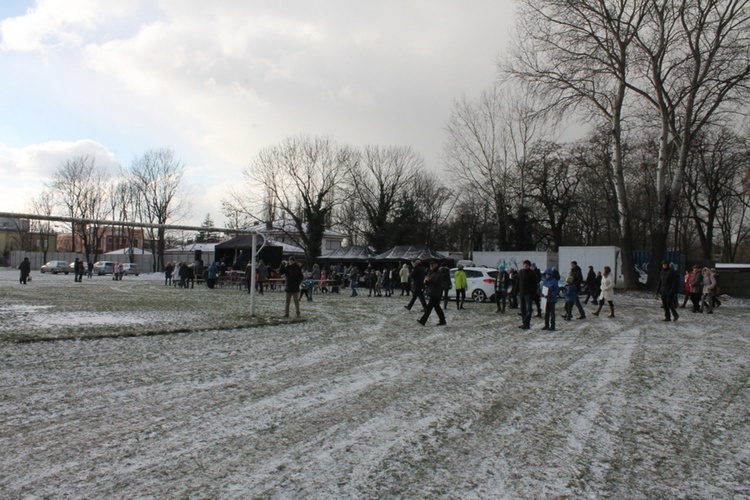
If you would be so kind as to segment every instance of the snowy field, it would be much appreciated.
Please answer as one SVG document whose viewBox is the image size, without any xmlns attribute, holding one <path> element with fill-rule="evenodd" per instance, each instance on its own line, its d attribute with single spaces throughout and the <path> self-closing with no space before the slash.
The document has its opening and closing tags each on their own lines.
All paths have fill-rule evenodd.
<svg viewBox="0 0 750 500">
<path fill-rule="evenodd" d="M 302 302 L 302 321 L 283 321 L 283 294 L 272 292 L 258 298 L 256 317 L 250 317 L 249 294 L 234 290 L 165 288 L 161 275 L 130 276 L 118 283 L 102 276 L 74 284 L 72 276 L 34 275 L 31 285 L 19 285 L 17 270 L 0 270 L 0 451 L 0 498 L 750 498 L 750 302 L 727 297 L 713 316 L 682 311 L 678 323 L 663 323 L 660 303 L 647 293 L 616 293 L 616 319 L 589 315 L 587 320 L 562 322 L 562 305 L 558 303 L 558 332 L 544 332 L 537 317 L 530 332 L 521 331 L 515 309 L 499 316 L 489 304 L 470 304 L 460 312 L 450 303 L 445 327 L 417 325 L 418 311 L 406 312 L 403 297 L 379 298 L 316 294 L 314 302 Z"/>
</svg>

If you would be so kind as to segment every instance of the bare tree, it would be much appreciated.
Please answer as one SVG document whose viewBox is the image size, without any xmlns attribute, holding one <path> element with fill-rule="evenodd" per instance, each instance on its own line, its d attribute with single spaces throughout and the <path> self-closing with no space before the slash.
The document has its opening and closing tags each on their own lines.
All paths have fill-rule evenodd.
<svg viewBox="0 0 750 500">
<path fill-rule="evenodd" d="M 456 102 L 446 127 L 448 138 L 443 149 L 446 172 L 452 184 L 456 186 L 459 194 L 470 190 L 480 192 L 483 198 L 489 201 L 496 228 L 495 238 L 499 248 L 506 250 L 519 245 L 512 241 L 512 223 L 514 205 L 519 213 L 524 212 L 526 188 L 525 159 L 530 144 L 548 132 L 543 115 L 536 111 L 535 104 L 527 93 L 520 95 L 512 93 L 506 88 L 497 85 L 485 91 L 472 103 L 463 98 Z"/>
<path fill-rule="evenodd" d="M 623 116 L 627 90 L 631 87 L 628 76 L 636 35 L 644 21 L 647 8 L 643 1 L 635 0 L 596 0 L 588 3 L 575 0 L 521 0 L 517 42 L 512 60 L 505 69 L 511 74 L 519 78 L 539 94 L 546 97 L 549 107 L 561 111 L 573 108 L 586 110 L 607 120 L 610 126 L 612 155 L 609 166 L 617 205 L 619 238 L 622 249 L 623 271 L 626 287 L 633 288 L 637 283 L 632 254 L 633 247 L 630 214 L 622 157 Z"/>
<path fill-rule="evenodd" d="M 574 163 L 570 161 L 564 148 L 560 144 L 544 141 L 540 141 L 535 144 L 528 158 L 528 167 L 531 187 L 529 191 L 539 214 L 540 226 L 546 230 L 540 235 L 546 247 L 556 251 L 558 247 L 564 244 L 564 229 L 573 211 L 573 207 L 579 202 L 576 197 L 580 178 Z"/>
<path fill-rule="evenodd" d="M 176 157 L 174 151 L 170 149 L 163 148 L 146 151 L 141 157 L 135 158 L 126 174 L 128 179 L 139 195 L 142 213 L 146 222 L 156 224 L 166 224 L 170 222 L 177 222 L 189 212 L 189 204 L 181 194 L 181 185 L 185 170 L 184 163 Z M 155 230 L 156 250 L 157 258 L 155 262 L 157 272 L 164 269 L 164 259 L 166 231 L 162 226 Z M 149 230 L 153 239 L 154 234 L 153 230 Z"/>
<path fill-rule="evenodd" d="M 694 141 L 693 151 L 690 155 L 686 175 L 687 192 L 691 195 L 689 206 L 691 218 L 694 222 L 694 228 L 700 240 L 703 259 L 707 262 L 713 261 L 714 247 L 714 231 L 719 228 L 720 217 L 728 234 L 723 237 L 724 241 L 731 239 L 733 226 L 730 207 L 738 208 L 734 202 L 737 197 L 736 186 L 740 185 L 741 177 L 749 166 L 750 147 L 742 138 L 724 129 L 713 131 L 704 128 L 704 133 Z"/>
<path fill-rule="evenodd" d="M 670 225 L 682 186 L 693 144 L 703 129 L 728 113 L 734 112 L 739 103 L 746 102 L 750 77 L 750 2 L 745 0 L 707 1 L 678 0 L 644 0 L 649 12 L 648 21 L 638 35 L 637 40 L 648 65 L 644 73 L 650 84 L 650 88 L 639 93 L 658 112 L 660 127 L 659 163 L 656 181 L 656 192 L 658 199 L 658 224 L 652 235 L 651 269 L 655 271 L 666 247 Z"/>
<path fill-rule="evenodd" d="M 49 249 L 50 238 L 54 233 L 53 224 L 48 220 L 33 220 L 30 225 L 31 232 L 39 234 L 40 242 L 40 249 L 43 253 L 43 259 L 46 263 Z M 52 216 L 55 210 L 54 196 L 52 192 L 45 188 L 39 195 L 32 199 L 30 206 L 31 213 L 43 216 Z"/>
<path fill-rule="evenodd" d="M 357 157 L 349 148 L 336 145 L 330 138 L 295 137 L 287 139 L 277 146 L 264 149 L 243 172 L 250 186 L 258 187 L 267 194 L 269 202 L 265 206 L 272 205 L 283 218 L 284 222 L 288 219 L 292 224 L 281 223 L 281 228 L 292 241 L 305 250 L 308 266 L 312 266 L 316 259 L 320 255 L 324 231 L 332 225 L 333 211 L 346 200 L 346 191 L 340 188 L 347 182 L 346 176 Z"/>
<path fill-rule="evenodd" d="M 408 185 L 414 175 L 424 169 L 424 162 L 421 156 L 414 152 L 408 147 L 387 147 L 369 146 L 364 149 L 359 162 L 354 162 L 349 177 L 353 184 L 354 196 L 364 212 L 366 226 L 362 230 L 366 244 L 375 248 L 377 252 L 382 252 L 393 245 L 392 232 L 393 217 L 400 197 L 409 189 Z"/>
<path fill-rule="evenodd" d="M 97 166 L 94 157 L 87 155 L 80 155 L 64 162 L 53 175 L 53 179 L 50 186 L 58 205 L 63 207 L 64 212 L 71 217 L 98 220 L 105 220 L 110 214 L 110 204 L 107 198 L 107 191 L 106 186 L 108 177 L 103 168 Z M 99 249 L 98 245 L 103 229 L 98 223 L 72 223 L 72 251 L 76 252 L 76 236 L 81 239 L 87 260 L 96 259 Z"/>
</svg>

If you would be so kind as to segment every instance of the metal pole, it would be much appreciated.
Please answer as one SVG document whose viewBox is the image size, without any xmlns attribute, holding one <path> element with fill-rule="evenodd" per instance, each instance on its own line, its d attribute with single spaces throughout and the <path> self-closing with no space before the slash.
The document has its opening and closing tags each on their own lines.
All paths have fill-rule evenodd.
<svg viewBox="0 0 750 500">
<path fill-rule="evenodd" d="M 252 265 L 251 268 L 251 276 L 248 282 L 250 287 L 251 301 L 251 316 L 254 317 L 255 315 L 256 292 L 255 288 L 256 282 L 256 233 L 252 233 L 252 237 L 251 260 Z"/>
<path fill-rule="evenodd" d="M 248 281 L 250 287 L 251 303 L 251 316 L 254 317 L 255 315 L 256 291 L 255 287 L 256 283 L 256 260 L 257 252 L 261 250 L 265 245 L 266 240 L 264 236 L 254 232 L 252 233 L 251 264 L 252 262 L 251 271 L 251 276 Z M 260 249 L 257 249 L 257 236 L 260 236 L 264 239 Z"/>
</svg>

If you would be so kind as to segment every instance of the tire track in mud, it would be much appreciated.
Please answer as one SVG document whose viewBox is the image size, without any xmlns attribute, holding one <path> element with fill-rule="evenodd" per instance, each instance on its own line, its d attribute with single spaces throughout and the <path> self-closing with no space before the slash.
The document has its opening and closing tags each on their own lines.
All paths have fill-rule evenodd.
<svg viewBox="0 0 750 500">
<path fill-rule="evenodd" d="M 430 478 L 428 483 L 399 484 L 397 488 L 405 488 L 415 494 L 429 484 L 439 495 L 440 487 L 456 489 L 456 477 L 460 477 L 458 469 L 476 467 L 483 479 L 473 478 L 465 484 L 463 493 L 488 489 L 487 485 L 500 482 L 507 489 L 521 491 L 530 486 L 518 471 L 531 467 L 541 466 L 550 461 L 557 463 L 552 469 L 556 476 L 575 476 L 576 453 L 566 452 L 568 436 L 577 427 L 567 421 L 581 408 L 587 409 L 583 419 L 578 417 L 577 441 L 587 442 L 591 426 L 588 420 L 593 420 L 600 411 L 598 399 L 610 389 L 613 377 L 607 376 L 588 401 L 584 400 L 590 391 L 584 390 L 578 399 L 566 399 L 581 387 L 574 385 L 561 396 L 552 395 L 539 381 L 547 381 L 547 386 L 562 388 L 574 382 L 569 375 L 582 365 L 586 367 L 602 358 L 618 366 L 622 351 L 622 342 L 610 339 L 606 334 L 595 338 L 575 334 L 569 338 L 568 345 L 586 343 L 586 349 L 571 349 L 554 362 L 539 365 L 533 361 L 540 354 L 533 348 L 515 350 L 515 356 L 495 374 L 491 372 L 484 374 L 491 388 L 490 396 L 466 403 L 472 411 L 463 410 L 451 415 L 442 415 L 443 428 L 431 442 L 424 453 L 437 457 L 446 456 L 424 463 L 422 474 Z M 473 449 L 472 466 L 462 460 L 452 466 L 450 457 L 461 456 L 461 450 Z M 555 483 L 549 475 L 540 474 L 537 487 Z M 491 381 L 507 377 L 514 381 L 510 392 L 503 384 Z M 528 365 L 532 367 L 525 380 L 518 379 Z M 407 477 L 421 476 L 419 471 L 411 470 Z M 412 450 L 403 450 L 404 455 L 411 454 Z M 399 461 L 409 463 L 408 458 L 404 457 Z M 530 339 L 521 339 L 521 344 L 527 343 Z M 545 343 L 544 338 L 537 340 L 531 341 Z M 392 481 L 383 481 L 393 487 Z M 446 448 L 454 453 L 446 453 Z"/>
</svg>

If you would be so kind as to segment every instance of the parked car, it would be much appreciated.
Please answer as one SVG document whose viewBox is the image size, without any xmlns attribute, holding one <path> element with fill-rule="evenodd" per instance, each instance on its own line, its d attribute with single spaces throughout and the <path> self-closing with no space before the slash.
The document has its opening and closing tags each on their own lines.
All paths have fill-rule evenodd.
<svg viewBox="0 0 750 500">
<path fill-rule="evenodd" d="M 483 302 L 489 299 L 494 302 L 495 288 L 495 281 L 498 271 L 496 270 L 484 267 L 464 267 L 467 279 L 467 287 L 466 294 L 467 298 L 477 302 Z M 455 298 L 455 273 L 458 269 L 453 267 L 450 272 L 452 287 L 449 293 L 449 298 Z"/>
<path fill-rule="evenodd" d="M 112 261 L 98 261 L 94 263 L 93 269 L 93 273 L 99 276 L 110 274 L 113 274 L 116 266 L 116 263 Z"/>
<path fill-rule="evenodd" d="M 139 276 L 140 272 L 140 270 L 137 264 L 131 263 L 123 263 L 123 268 L 125 276 L 126 275 L 130 275 Z"/>
<path fill-rule="evenodd" d="M 63 273 L 67 275 L 73 270 L 69 267 L 69 263 L 66 261 L 53 260 L 48 262 L 40 267 L 40 272 L 43 273 L 49 272 L 53 274 Z"/>
</svg>

